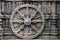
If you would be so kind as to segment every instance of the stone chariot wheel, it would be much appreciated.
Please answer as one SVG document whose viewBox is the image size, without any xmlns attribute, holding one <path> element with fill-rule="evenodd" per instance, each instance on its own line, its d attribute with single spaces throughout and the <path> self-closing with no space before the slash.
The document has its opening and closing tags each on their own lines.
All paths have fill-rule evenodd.
<svg viewBox="0 0 60 40">
<path fill-rule="evenodd" d="M 44 27 L 44 16 L 42 11 L 40 10 L 42 9 L 38 9 L 36 6 L 29 4 L 23 4 L 25 5 L 20 5 L 13 10 L 15 11 L 13 11 L 10 19 L 11 27 L 11 28 L 15 35 L 19 37 L 20 38 L 34 38 L 38 36 L 38 34 L 39 36 L 42 31 Z"/>
</svg>

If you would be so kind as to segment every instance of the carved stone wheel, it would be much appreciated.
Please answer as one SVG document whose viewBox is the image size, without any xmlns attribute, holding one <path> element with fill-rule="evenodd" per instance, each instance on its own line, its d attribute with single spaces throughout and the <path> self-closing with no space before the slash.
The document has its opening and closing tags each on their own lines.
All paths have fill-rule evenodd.
<svg viewBox="0 0 60 40">
<path fill-rule="evenodd" d="M 19 37 L 20 38 L 34 38 L 38 36 L 38 34 L 39 36 L 42 31 L 44 27 L 44 16 L 42 11 L 35 6 L 30 4 L 23 4 L 25 5 L 20 5 L 17 7 L 16 7 L 12 13 L 10 21 L 11 23 L 11 28 L 15 35 Z"/>
</svg>

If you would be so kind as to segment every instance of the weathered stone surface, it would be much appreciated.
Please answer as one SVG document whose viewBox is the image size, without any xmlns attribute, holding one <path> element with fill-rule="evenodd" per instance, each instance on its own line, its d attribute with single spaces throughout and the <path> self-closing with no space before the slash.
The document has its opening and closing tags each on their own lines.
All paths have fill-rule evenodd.
<svg viewBox="0 0 60 40">
<path fill-rule="evenodd" d="M 49 2 L 42 2 L 42 10 L 46 15 L 47 13 L 47 15 L 51 13 L 51 3 Z"/>
<path fill-rule="evenodd" d="M 43 10 L 44 14 L 46 14 L 46 15 L 44 15 L 46 19 L 45 19 L 45 27 L 42 33 L 42 35 L 41 36 L 39 36 L 39 38 L 36 38 L 40 40 L 58 40 L 57 37 L 58 36 L 57 34 L 59 34 L 59 38 L 60 38 L 60 3 L 57 3 L 57 5 L 56 5 L 56 2 L 54 2 L 55 0 L 39 0 L 40 1 L 39 3 L 38 2 L 22 2 L 19 0 L 20 2 L 18 2 L 18 0 L 7 0 L 7 2 L 4 2 L 2 3 L 2 11 L 4 11 L 5 10 L 6 12 L 4 12 L 4 14 L 6 13 L 9 14 L 9 15 L 6 16 L 6 17 L 3 17 L 4 15 L 2 17 L 0 16 L 1 19 L 3 19 L 3 25 L 2 26 L 3 26 L 3 31 L 4 33 L 3 33 L 4 34 L 3 37 L 4 37 L 4 40 L 13 40 L 13 39 L 15 40 L 15 39 L 17 40 L 18 39 L 20 40 L 20 38 L 18 38 L 16 35 L 15 36 L 10 27 L 10 21 L 9 20 L 10 20 L 10 12 L 13 12 L 13 11 L 18 5 L 26 4 L 27 3 L 35 5 Z M 53 18 L 54 15 L 56 15 L 57 12 L 57 18 L 58 18 L 58 20 L 56 18 Z M 51 20 L 51 24 L 49 24 L 49 20 Z M 50 13 L 53 14 L 53 15 L 49 15 Z M 37 0 L 34 0 L 34 1 L 37 1 Z M 56 9 L 56 6 L 57 6 L 57 9 Z M 57 20 L 57 23 L 56 23 L 56 20 Z M 50 36 L 50 35 L 53 35 L 53 36 Z M 51 1 L 53 1 L 52 3 Z M 39 39 L 40 37 L 41 39 Z M 41 2 L 44 1 L 44 2 Z M 51 16 L 51 19 L 50 19 Z M 10 1 L 8 2 L 8 1 Z M 14 1 L 16 1 L 14 2 Z M 4 4 L 4 3 L 6 3 Z M 1 8 L 0 9 L 1 10 Z M 8 19 L 9 18 L 9 20 Z M 5 19 L 7 19 L 5 20 Z M 42 35 L 44 35 L 42 36 Z M 55 35 L 57 35 L 55 36 Z M 6 1 L 6 0 L 5 0 Z M 49 1 L 49 2 L 48 1 Z M 1 11 L 0 11 L 1 12 Z M 49 37 L 48 36 L 49 36 Z M 55 39 L 56 38 L 56 39 Z"/>
<path fill-rule="evenodd" d="M 58 1 L 57 6 L 57 14 L 60 14 L 60 3 Z"/>
<path fill-rule="evenodd" d="M 5 12 L 9 12 L 5 14 L 7 14 L 11 13 L 12 9 L 11 10 L 12 6 L 11 8 L 11 2 L 6 2 L 4 6 L 4 8 Z"/>
<path fill-rule="evenodd" d="M 4 0 L 7 1 L 60 1 L 58 0 Z"/>
</svg>

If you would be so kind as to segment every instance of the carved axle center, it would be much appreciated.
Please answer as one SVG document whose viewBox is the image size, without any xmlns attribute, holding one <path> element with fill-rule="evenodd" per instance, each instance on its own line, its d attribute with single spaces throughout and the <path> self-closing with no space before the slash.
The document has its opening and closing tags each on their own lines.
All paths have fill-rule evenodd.
<svg viewBox="0 0 60 40">
<path fill-rule="evenodd" d="M 24 21 L 25 26 L 26 25 L 30 25 L 31 23 L 31 19 L 29 18 L 25 18 Z"/>
</svg>

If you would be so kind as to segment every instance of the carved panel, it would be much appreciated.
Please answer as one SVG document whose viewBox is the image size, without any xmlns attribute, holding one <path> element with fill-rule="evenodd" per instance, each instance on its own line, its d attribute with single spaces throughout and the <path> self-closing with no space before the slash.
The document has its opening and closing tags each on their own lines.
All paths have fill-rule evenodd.
<svg viewBox="0 0 60 40">
<path fill-rule="evenodd" d="M 57 13 L 60 13 L 60 3 L 58 1 L 57 6 Z"/>
<path fill-rule="evenodd" d="M 6 11 L 8 15 L 11 11 L 12 6 L 11 8 L 11 2 L 5 2 L 4 9 L 5 7 L 4 11 L 5 9 L 5 13 Z"/>
<path fill-rule="evenodd" d="M 43 38 L 45 39 L 44 36 L 46 37 L 46 36 L 49 36 L 50 37 L 50 36 L 55 36 L 54 33 L 53 33 L 56 29 L 55 27 L 56 27 L 56 22 L 54 22 L 52 19 L 53 19 L 53 16 L 56 15 L 56 2 L 51 2 L 51 1 L 48 2 L 48 1 L 43 1 L 43 0 L 40 1 L 40 0 L 39 1 L 25 1 L 24 2 L 19 0 L 19 1 L 18 0 L 7 0 L 7 1 L 5 0 L 4 3 L 1 3 L 5 5 L 2 5 L 2 10 L 6 11 L 4 13 L 7 12 L 7 14 L 10 14 L 11 11 L 11 15 L 14 10 L 18 6 L 23 4 L 31 4 L 36 6 L 39 8 L 44 12 L 44 15 L 45 17 L 44 18 L 47 18 L 45 19 L 45 25 L 44 25 L 44 29 L 41 35 L 40 34 L 38 38 L 41 38 L 41 39 Z M 2 25 L 4 30 L 4 33 L 3 33 L 4 35 L 3 34 L 4 38 L 9 39 L 10 38 L 10 39 L 13 39 L 14 38 L 15 39 L 16 38 L 16 39 L 21 39 L 17 37 L 12 31 L 11 28 L 10 29 L 11 25 L 10 25 L 10 17 L 8 18 L 7 17 L 10 16 L 8 15 L 6 18 L 2 18 L 3 19 L 3 25 Z M 27 11 L 23 8 L 23 10 L 19 11 L 25 14 L 25 11 Z M 60 10 L 59 7 L 60 4 L 57 5 L 57 12 Z M 16 14 L 14 16 L 15 16 L 14 18 L 16 17 L 18 20 L 20 17 L 18 17 L 18 14 Z M 33 16 L 35 12 L 31 9 L 31 12 L 33 15 L 30 16 Z M 36 26 L 41 26 L 41 24 L 37 23 Z M 41 16 L 39 14 L 35 16 L 38 16 L 36 18 Z M 60 15 L 58 15 L 58 19 L 60 18 L 59 16 L 60 16 Z M 59 27 L 60 26 L 59 23 L 57 25 Z M 57 14 L 60 14 L 60 13 L 57 13 Z M 49 36 L 49 34 L 52 34 Z M 52 14 L 51 16 L 50 14 Z M 16 23 L 18 25 L 18 23 Z M 39 28 L 36 28 L 39 29 Z M 26 32 L 26 31 L 23 31 Z M 5 20 L 5 19 L 7 19 Z M 16 29 L 18 29 L 16 28 Z M 58 33 L 56 32 L 56 33 Z M 42 36 L 43 35 L 43 37 Z M 8 37 L 8 36 L 10 36 Z M 30 9 L 30 8 L 29 8 Z M 4 15 L 3 16 L 4 16 Z M 54 19 L 55 20 L 55 19 Z M 18 21 L 17 21 L 18 22 Z M 16 26 L 16 25 L 15 25 Z M 18 28 L 19 28 L 19 27 Z M 26 27 L 25 27 L 26 28 Z M 60 30 L 59 31 L 60 31 Z M 17 37 L 17 38 L 16 37 Z"/>
<path fill-rule="evenodd" d="M 46 14 L 50 14 L 51 12 L 51 3 L 49 2 L 42 2 L 42 11 Z"/>
</svg>

